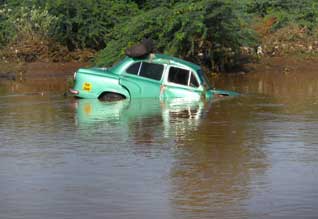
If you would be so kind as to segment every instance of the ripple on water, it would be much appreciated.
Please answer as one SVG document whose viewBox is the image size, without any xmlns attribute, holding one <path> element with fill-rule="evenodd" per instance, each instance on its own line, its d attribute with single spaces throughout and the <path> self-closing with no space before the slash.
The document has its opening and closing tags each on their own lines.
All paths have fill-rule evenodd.
<svg viewBox="0 0 318 219">
<path fill-rule="evenodd" d="M 235 85 L 239 90 L 247 87 L 253 95 L 248 94 L 241 97 L 208 103 L 204 102 L 190 103 L 163 102 L 148 100 L 133 102 L 103 103 L 93 100 L 75 100 L 55 95 L 26 95 L 0 96 L 0 218 L 7 218 L 197 218 L 262 218 L 316 216 L 318 212 L 315 208 L 318 195 L 316 186 L 318 174 L 317 170 L 318 116 L 317 98 L 311 92 L 315 92 L 315 81 L 308 81 L 312 90 L 306 90 L 300 95 L 301 89 L 293 84 L 298 95 L 288 92 L 292 86 L 287 83 L 273 89 L 262 79 L 253 78 L 250 82 L 242 81 Z M 257 83 L 252 80 L 262 80 L 262 87 Z"/>
</svg>

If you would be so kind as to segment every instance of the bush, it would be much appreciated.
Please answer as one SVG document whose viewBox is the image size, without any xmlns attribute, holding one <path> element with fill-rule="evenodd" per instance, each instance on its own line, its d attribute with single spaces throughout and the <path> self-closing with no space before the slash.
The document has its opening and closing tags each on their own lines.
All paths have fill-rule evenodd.
<svg viewBox="0 0 318 219">
<path fill-rule="evenodd" d="M 66 51 L 90 50 L 101 50 L 95 60 L 98 65 L 110 65 L 122 57 L 126 48 L 131 45 L 137 43 L 144 38 L 151 38 L 155 40 L 158 51 L 183 58 L 203 65 L 210 69 L 217 71 L 224 71 L 236 64 L 240 56 L 240 47 L 247 47 L 250 51 L 257 43 L 256 34 L 250 27 L 250 22 L 254 22 L 255 29 L 259 32 L 261 36 L 268 37 L 268 33 L 276 32 L 293 24 L 298 28 L 306 30 L 306 34 L 313 37 L 317 35 L 318 13 L 318 0 L 243 0 L 239 1 L 225 0 L 106 0 L 0 0 L 0 48 L 15 42 L 25 45 L 22 41 L 30 42 L 30 45 L 36 45 L 44 39 L 49 42 L 47 47 L 55 43 L 60 44 L 56 48 L 67 47 Z"/>
<path fill-rule="evenodd" d="M 0 48 L 1 48 L 8 44 L 15 36 L 15 30 L 13 24 L 8 21 L 8 18 L 2 15 L 3 9 L 0 9 Z"/>
<path fill-rule="evenodd" d="M 128 3 L 125 1 L 99 0 L 62 0 L 58 1 L 54 0 L 46 0 L 46 6 L 51 14 L 58 17 L 56 28 L 53 33 L 54 37 L 60 42 L 67 46 L 71 50 L 86 48 L 100 49 L 105 47 L 106 43 L 104 40 L 104 36 L 110 33 L 116 24 L 123 22 L 135 14 L 138 9 L 136 4 L 132 3 Z"/>
<path fill-rule="evenodd" d="M 134 17 L 127 22 L 116 26 L 113 31 L 106 35 L 105 41 L 109 42 L 104 50 L 101 51 L 97 57 L 96 62 L 99 65 L 110 65 L 123 56 L 125 48 L 139 41 L 143 38 L 151 38 L 155 40 L 158 50 L 161 52 L 187 59 L 192 61 L 201 63 L 214 70 L 223 71 L 226 67 L 226 63 L 230 64 L 235 62 L 235 56 L 239 54 L 239 47 L 246 44 L 251 44 L 254 40 L 251 33 L 247 28 L 243 26 L 244 21 L 237 12 L 233 3 L 216 0 L 202 0 L 198 2 L 177 3 L 172 7 L 159 7 L 142 13 Z M 203 53 L 204 59 L 199 58 L 198 53 Z"/>
<path fill-rule="evenodd" d="M 254 1 L 247 2 L 248 8 L 248 12 L 253 14 L 257 16 L 266 17 L 275 17 L 277 21 L 272 28 L 273 32 L 290 24 L 296 24 L 300 26 L 310 28 L 308 29 L 313 29 L 317 26 L 318 22 L 318 0 L 310 0 L 312 1 L 304 0 L 297 0 L 299 1 L 291 0 L 258 0 Z"/>
<path fill-rule="evenodd" d="M 48 38 L 51 32 L 55 25 L 57 18 L 49 14 L 47 9 L 33 6 L 31 8 L 23 6 L 19 7 L 12 7 L 5 5 L 1 8 L 1 20 L 0 24 L 2 27 L 1 35 L 2 35 L 2 43 L 8 43 L 15 40 L 15 38 L 19 38 L 19 41 L 27 40 L 35 38 L 38 39 L 44 38 Z M 7 35 L 7 37 L 4 36 Z"/>
</svg>

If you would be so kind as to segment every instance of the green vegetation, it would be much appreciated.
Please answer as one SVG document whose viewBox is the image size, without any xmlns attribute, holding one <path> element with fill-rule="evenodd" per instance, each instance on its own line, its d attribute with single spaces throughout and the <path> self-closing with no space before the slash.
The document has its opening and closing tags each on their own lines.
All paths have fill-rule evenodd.
<svg viewBox="0 0 318 219">
<path fill-rule="evenodd" d="M 95 63 L 99 65 L 110 65 L 123 56 L 127 47 L 145 38 L 152 38 L 155 42 L 157 51 L 186 59 L 201 64 L 207 68 L 216 71 L 226 71 L 239 63 L 242 55 L 242 48 L 255 48 L 259 45 L 264 43 L 269 36 L 272 36 L 264 51 L 273 54 L 274 49 L 269 46 L 278 40 L 272 38 L 277 34 L 280 40 L 289 41 L 288 37 L 295 42 L 295 37 L 307 42 L 307 36 L 313 40 L 318 36 L 318 0 L 240 0 L 110 0 L 0 0 L 0 49 L 5 50 L 11 48 L 16 44 L 27 44 L 33 41 L 49 42 L 48 48 L 55 44 L 63 46 L 65 51 L 72 52 L 80 50 L 84 51 L 88 49 L 96 51 Z M 313 50 L 311 41 L 303 47 L 309 47 Z M 282 30 L 289 31 L 286 38 Z M 299 32 L 306 32 L 299 36 Z M 50 53 L 50 48 L 45 51 Z M 289 32 L 294 29 L 294 33 Z"/>
<path fill-rule="evenodd" d="M 214 69 L 224 70 L 226 64 L 234 64 L 236 56 L 238 55 L 240 46 L 245 45 L 251 45 L 256 42 L 251 30 L 243 27 L 247 23 L 240 16 L 233 3 L 215 0 L 204 0 L 193 2 L 181 2 L 168 6 L 157 7 L 153 9 L 142 11 L 127 22 L 117 25 L 110 34 L 106 35 L 105 39 L 108 43 L 105 49 L 101 51 L 97 57 L 97 63 L 109 65 L 120 57 L 124 55 L 124 51 L 127 46 L 139 42 L 143 37 L 151 38 L 156 42 L 157 50 L 172 55 L 177 56 L 200 63 L 201 62 L 208 67 Z M 204 60 L 197 54 L 202 52 Z"/>
</svg>

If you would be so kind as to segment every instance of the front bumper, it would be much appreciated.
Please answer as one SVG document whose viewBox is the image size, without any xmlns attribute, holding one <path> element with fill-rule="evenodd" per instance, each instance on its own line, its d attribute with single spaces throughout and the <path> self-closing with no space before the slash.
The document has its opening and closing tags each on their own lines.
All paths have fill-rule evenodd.
<svg viewBox="0 0 318 219">
<path fill-rule="evenodd" d="M 70 87 L 69 92 L 74 95 L 78 95 L 79 93 L 79 91 L 71 88 Z"/>
</svg>

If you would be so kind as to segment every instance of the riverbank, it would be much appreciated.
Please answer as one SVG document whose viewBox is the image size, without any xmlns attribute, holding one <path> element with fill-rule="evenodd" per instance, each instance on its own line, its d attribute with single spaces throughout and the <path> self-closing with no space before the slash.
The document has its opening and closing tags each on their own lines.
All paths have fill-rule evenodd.
<svg viewBox="0 0 318 219">
<path fill-rule="evenodd" d="M 42 62 L 38 61 L 36 62 L 27 63 L 17 62 L 0 62 L 1 69 L 0 70 L 0 80 L 10 80 L 21 81 L 31 79 L 48 79 L 54 77 L 70 77 L 78 68 L 91 66 L 89 62 L 77 62 L 73 61 L 69 62 Z M 245 72 L 235 72 L 234 74 L 239 73 L 237 74 L 260 73 L 287 74 L 299 74 L 303 72 L 307 74 L 311 73 L 313 74 L 318 72 L 318 57 L 311 57 L 289 56 L 283 56 L 281 57 L 262 57 L 256 62 L 249 63 L 244 65 Z"/>
<path fill-rule="evenodd" d="M 284 74 L 293 74 L 298 73 L 296 74 L 307 73 L 305 74 L 312 73 L 317 73 L 318 71 L 318 57 L 310 57 L 288 56 L 283 56 L 281 57 L 264 57 L 260 59 L 259 60 L 259 61 L 254 63 L 250 63 L 246 65 L 248 72 L 259 73 L 263 73 Z"/>
<path fill-rule="evenodd" d="M 0 80 L 10 80 L 21 81 L 31 79 L 42 79 L 56 77 L 66 77 L 70 76 L 79 68 L 88 66 L 90 65 L 86 62 L 41 62 L 37 62 L 27 63 L 20 63 L 16 62 L 0 63 L 1 68 L 0 71 Z"/>
</svg>

